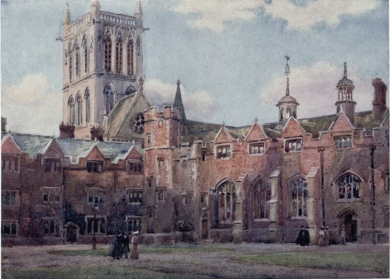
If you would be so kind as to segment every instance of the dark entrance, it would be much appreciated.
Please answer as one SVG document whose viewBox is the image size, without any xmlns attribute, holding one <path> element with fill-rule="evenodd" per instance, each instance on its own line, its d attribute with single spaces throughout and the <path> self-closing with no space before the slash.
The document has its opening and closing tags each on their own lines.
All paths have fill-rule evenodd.
<svg viewBox="0 0 390 279">
<path fill-rule="evenodd" d="M 351 214 L 347 214 L 344 218 L 345 231 L 346 235 L 346 241 L 349 242 L 353 242 L 357 241 L 357 220 L 353 220 L 353 215 Z"/>
<path fill-rule="evenodd" d="M 66 229 L 66 241 L 72 243 L 77 242 L 77 226 L 70 224 Z"/>
<path fill-rule="evenodd" d="M 202 239 L 207 239 L 208 237 L 208 221 L 206 220 L 202 220 Z"/>
</svg>

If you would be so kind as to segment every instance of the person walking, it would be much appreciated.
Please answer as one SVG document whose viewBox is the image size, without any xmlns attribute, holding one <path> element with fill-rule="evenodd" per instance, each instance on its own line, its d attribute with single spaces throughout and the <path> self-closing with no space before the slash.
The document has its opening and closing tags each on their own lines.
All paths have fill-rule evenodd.
<svg viewBox="0 0 390 279">
<path fill-rule="evenodd" d="M 114 259 L 119 259 L 121 256 L 121 234 L 119 233 L 117 233 L 114 237 L 112 241 L 112 245 L 110 250 L 109 255 L 110 256 Z"/>
<path fill-rule="evenodd" d="M 129 237 L 126 233 L 126 235 L 124 235 L 123 240 L 123 251 L 125 255 L 126 260 L 128 258 L 128 254 L 130 250 L 129 245 Z"/>
<path fill-rule="evenodd" d="M 330 239 L 329 226 L 326 226 L 325 235 L 325 246 L 329 246 L 330 244 Z"/>
<path fill-rule="evenodd" d="M 325 227 L 322 226 L 320 231 L 319 232 L 319 246 L 326 246 L 325 233 Z"/>
<path fill-rule="evenodd" d="M 305 246 L 309 246 L 310 242 L 310 239 L 309 226 L 306 226 L 306 228 L 304 232 L 304 244 Z"/>
<path fill-rule="evenodd" d="M 345 231 L 345 227 L 343 224 L 342 229 L 340 233 L 341 240 L 341 244 L 343 245 L 346 245 L 346 236 Z"/>
<path fill-rule="evenodd" d="M 131 249 L 130 259 L 135 260 L 139 259 L 138 242 L 139 244 L 139 231 L 137 231 L 133 233 L 133 236 L 131 241 L 132 245 L 132 251 Z"/>
</svg>

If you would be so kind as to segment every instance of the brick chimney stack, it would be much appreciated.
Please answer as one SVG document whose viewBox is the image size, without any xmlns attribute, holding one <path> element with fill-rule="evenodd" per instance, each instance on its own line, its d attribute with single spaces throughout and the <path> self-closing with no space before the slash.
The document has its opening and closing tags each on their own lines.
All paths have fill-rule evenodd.
<svg viewBox="0 0 390 279">
<path fill-rule="evenodd" d="M 386 103 L 386 97 L 387 87 L 380 78 L 375 78 L 372 83 L 374 87 L 374 99 L 372 103 L 373 107 L 373 114 L 374 120 L 378 120 L 380 119 L 387 108 Z"/>
</svg>

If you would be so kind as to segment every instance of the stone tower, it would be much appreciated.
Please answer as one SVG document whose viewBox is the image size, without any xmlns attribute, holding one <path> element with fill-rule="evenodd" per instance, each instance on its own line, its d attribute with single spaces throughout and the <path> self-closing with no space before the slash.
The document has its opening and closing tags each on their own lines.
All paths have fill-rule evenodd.
<svg viewBox="0 0 390 279">
<path fill-rule="evenodd" d="M 338 93 L 338 100 L 335 105 L 337 106 L 337 113 L 339 113 L 341 109 L 343 110 L 353 125 L 355 124 L 355 110 L 356 102 L 353 101 L 353 91 L 355 87 L 350 79 L 347 78 L 347 64 L 348 63 L 344 62 L 344 74 L 343 78 L 339 81 L 337 85 Z"/>
<path fill-rule="evenodd" d="M 297 107 L 299 104 L 294 97 L 290 96 L 289 81 L 289 77 L 290 71 L 288 62 L 290 57 L 286 56 L 285 57 L 287 62 L 286 64 L 285 73 L 287 78 L 286 89 L 286 95 L 282 98 L 281 98 L 276 106 L 278 107 L 279 111 L 279 122 L 282 122 L 287 120 L 292 116 L 297 119 Z"/>
<path fill-rule="evenodd" d="M 101 11 L 99 0 L 93 0 L 88 13 L 75 21 L 71 21 L 70 11 L 67 3 L 63 21 L 63 117 L 60 132 L 60 137 L 73 137 L 81 139 L 103 138 L 103 122 L 105 115 L 109 116 L 116 104 L 123 98 L 137 91 L 138 87 L 137 80 L 143 73 L 143 66 L 142 35 L 144 31 L 142 20 L 142 9 L 139 0 L 133 16 Z"/>
</svg>

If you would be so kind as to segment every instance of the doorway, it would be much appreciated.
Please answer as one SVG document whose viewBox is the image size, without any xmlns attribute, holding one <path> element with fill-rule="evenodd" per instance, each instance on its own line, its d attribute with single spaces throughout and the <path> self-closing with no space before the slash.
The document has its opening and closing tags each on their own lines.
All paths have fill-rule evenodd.
<svg viewBox="0 0 390 279">
<path fill-rule="evenodd" d="M 208 220 L 202 220 L 202 239 L 208 239 Z"/>
<path fill-rule="evenodd" d="M 74 224 L 70 223 L 71 224 L 66 225 L 66 241 L 70 243 L 74 243 L 77 242 L 78 228 L 78 226 Z"/>
<path fill-rule="evenodd" d="M 344 220 L 345 231 L 346 239 L 347 242 L 353 242 L 357 241 L 357 220 L 354 220 L 354 218 L 353 214 L 349 213 L 350 214 L 345 215 Z"/>
</svg>

